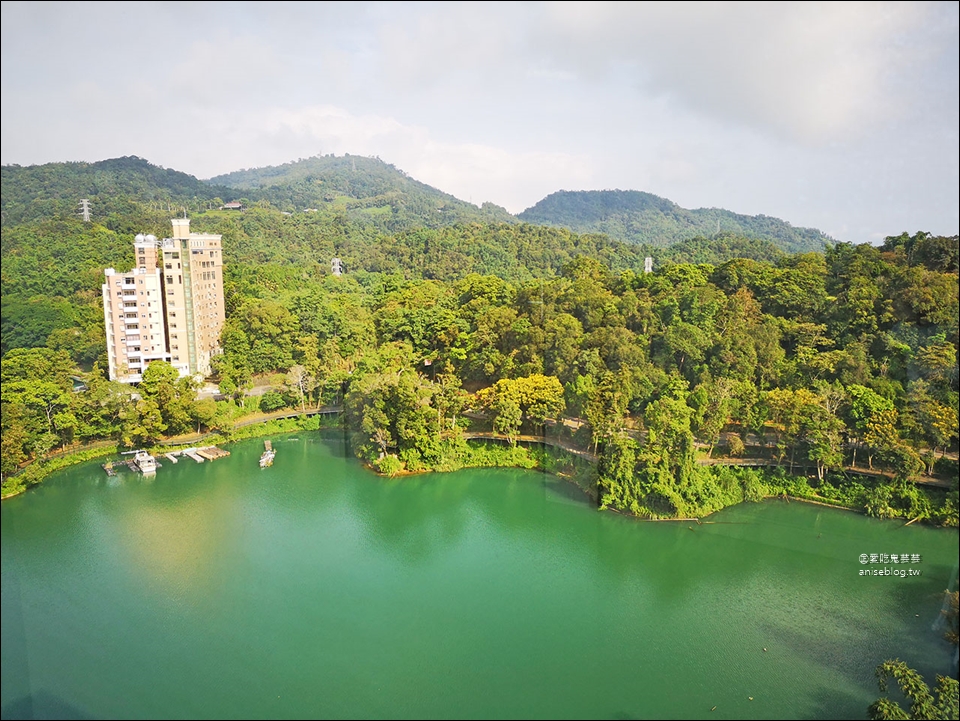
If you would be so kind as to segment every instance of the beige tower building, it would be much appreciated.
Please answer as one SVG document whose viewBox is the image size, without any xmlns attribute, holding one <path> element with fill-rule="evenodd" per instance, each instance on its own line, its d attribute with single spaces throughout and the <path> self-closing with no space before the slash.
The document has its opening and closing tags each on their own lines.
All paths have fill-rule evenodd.
<svg viewBox="0 0 960 721">
<path fill-rule="evenodd" d="M 127 273 L 117 273 L 112 267 L 105 270 L 105 282 L 102 286 L 110 380 L 128 383 L 141 382 L 143 371 L 152 360 L 171 360 L 166 348 L 165 325 L 161 277 L 158 268 L 139 267 Z"/>
<path fill-rule="evenodd" d="M 184 376 L 208 376 L 211 372 L 211 358 L 220 351 L 219 341 L 225 318 L 223 286 L 221 235 L 190 233 L 188 219 L 173 219 L 173 237 L 159 241 L 152 235 L 138 235 L 134 241 L 136 269 L 126 274 L 118 274 L 112 269 L 106 269 L 107 282 L 103 286 L 104 307 L 111 380 L 133 383 L 142 380 L 142 371 L 151 360 L 167 360 Z"/>
<path fill-rule="evenodd" d="M 220 351 L 220 336 L 225 320 L 223 285 L 221 235 L 190 233 L 188 218 L 173 219 L 173 237 L 161 241 L 162 269 L 168 340 L 172 365 L 178 369 L 181 375 L 211 375 L 211 358 Z"/>
</svg>

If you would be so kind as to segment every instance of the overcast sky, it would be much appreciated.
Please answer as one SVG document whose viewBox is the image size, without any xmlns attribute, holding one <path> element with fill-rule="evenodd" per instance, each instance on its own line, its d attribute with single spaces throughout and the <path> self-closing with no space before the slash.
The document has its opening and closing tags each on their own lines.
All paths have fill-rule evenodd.
<svg viewBox="0 0 960 721">
<path fill-rule="evenodd" d="M 876 242 L 904 231 L 956 235 L 960 223 L 958 3 L 410 3 L 54 3 L 2 2 L 2 163 L 27 165 L 70 160 L 95 161 L 129 154 L 204 178 L 239 169 L 272 165 L 321 154 L 377 156 L 424 182 L 478 205 L 488 200 L 519 213 L 556 189 L 636 189 L 666 197 L 687 208 L 722 207 L 739 213 L 771 215 L 852 242 Z"/>
</svg>

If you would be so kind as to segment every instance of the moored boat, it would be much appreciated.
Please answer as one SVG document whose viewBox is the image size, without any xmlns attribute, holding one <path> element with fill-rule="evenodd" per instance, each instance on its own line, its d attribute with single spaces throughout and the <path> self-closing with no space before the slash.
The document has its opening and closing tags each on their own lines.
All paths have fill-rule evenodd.
<svg viewBox="0 0 960 721">
<path fill-rule="evenodd" d="M 156 472 L 158 464 L 155 458 L 145 451 L 139 451 L 134 455 L 133 463 L 140 472 L 145 475 L 157 473 Z"/>
<path fill-rule="evenodd" d="M 276 451 L 272 447 L 271 441 L 265 439 L 264 444 L 265 451 L 261 456 L 259 462 L 261 468 L 271 466 L 275 457 Z"/>
</svg>

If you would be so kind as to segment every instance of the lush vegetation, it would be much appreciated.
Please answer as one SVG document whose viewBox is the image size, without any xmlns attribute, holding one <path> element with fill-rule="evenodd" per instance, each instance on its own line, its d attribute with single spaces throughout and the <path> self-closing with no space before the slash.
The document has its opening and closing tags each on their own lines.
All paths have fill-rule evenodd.
<svg viewBox="0 0 960 721">
<path fill-rule="evenodd" d="M 401 171 L 377 158 L 347 155 L 340 157 L 328 155 L 304 159 L 283 165 L 239 171 L 213 178 L 210 183 L 234 188 L 249 198 L 266 203 L 285 212 L 336 210 L 352 222 L 394 232 L 406 229 L 425 227 L 437 228 L 457 224 L 477 222 L 516 222 L 515 218 L 502 208 L 488 203 L 479 208 L 413 179 Z"/>
<path fill-rule="evenodd" d="M 179 211 L 181 206 L 193 209 L 212 206 L 213 198 L 231 192 L 225 188 L 205 183 L 183 172 L 161 168 L 135 156 L 131 156 L 91 163 L 79 162 L 56 163 L 24 167 L 13 165 L 1 167 L 3 192 L 0 206 L 4 226 L 56 218 L 77 217 L 79 199 L 90 199 L 97 218 L 104 218 L 114 213 L 130 212 L 136 202 L 148 204 L 167 213 Z"/>
<path fill-rule="evenodd" d="M 936 688 L 932 691 L 919 673 L 897 658 L 886 662 L 877 667 L 876 674 L 881 692 L 886 694 L 891 679 L 895 682 L 900 692 L 910 703 L 909 710 L 905 710 L 894 700 L 885 695 L 868 708 L 869 718 L 879 720 L 908 719 L 958 719 L 960 708 L 958 701 L 960 690 L 957 679 L 938 675 Z"/>
<path fill-rule="evenodd" d="M 47 217 L 4 224 L 2 240 L 3 350 L 3 475 L 59 449 L 107 439 L 131 448 L 197 430 L 230 433 L 239 419 L 256 413 L 342 404 L 362 457 L 385 474 L 503 463 L 549 467 L 560 447 L 579 463 L 593 457 L 592 491 L 601 506 L 647 517 L 698 517 L 729 504 L 782 494 L 864 509 L 871 513 L 957 523 L 957 491 L 922 491 L 913 481 L 930 475 L 956 479 L 958 388 L 958 239 L 917 234 L 892 236 L 880 247 L 837 244 L 816 253 L 787 254 L 765 241 L 729 235 L 687 240 L 656 254 L 655 272 L 642 272 L 647 248 L 567 230 L 512 222 L 465 222 L 390 231 L 386 224 L 359 219 L 337 198 L 313 212 L 283 212 L 264 200 L 242 212 L 212 209 L 192 215 L 192 228 L 224 235 L 226 320 L 215 377 L 225 400 L 198 400 L 195 387 L 161 363 L 152 364 L 136 395 L 103 379 L 104 345 L 99 287 L 103 267 L 129 268 L 133 263 L 131 240 L 136 231 L 166 235 L 170 217 L 165 209 L 126 195 L 111 215 L 88 225 L 73 217 Z M 273 188 L 308 181 L 325 163 L 304 161 L 281 173 L 231 179 Z M 362 175 L 363 159 L 326 159 L 334 185 Z M 723 467 L 736 456 L 780 465 L 780 473 Z M 553 456 L 511 445 L 528 436 L 550 439 Z M 390 190 L 374 174 L 354 196 Z M 332 256 L 343 258 L 348 274 L 336 279 L 328 269 Z M 89 389 L 75 394 L 72 376 L 83 376 Z M 470 440 L 494 433 L 509 445 Z M 582 467 L 560 471 L 585 479 Z"/>
<path fill-rule="evenodd" d="M 833 241 L 818 230 L 807 228 L 796 228 L 781 220 L 766 216 L 748 216 L 717 208 L 688 210 L 666 199 L 641 191 L 604 190 L 600 191 L 561 191 L 551 194 L 518 216 L 521 220 L 532 223 L 564 227 L 580 233 L 602 233 L 621 241 L 652 246 L 665 246 L 695 237 L 708 237 L 721 231 L 748 238 L 769 240 L 782 250 L 789 252 L 821 251 Z"/>
</svg>

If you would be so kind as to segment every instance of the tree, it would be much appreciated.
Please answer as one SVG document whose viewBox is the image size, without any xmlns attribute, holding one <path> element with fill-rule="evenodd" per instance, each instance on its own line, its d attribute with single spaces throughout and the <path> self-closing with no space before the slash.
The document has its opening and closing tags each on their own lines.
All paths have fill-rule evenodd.
<svg viewBox="0 0 960 721">
<path fill-rule="evenodd" d="M 584 389 L 588 394 L 584 409 L 584 414 L 591 428 L 595 453 L 601 443 L 623 428 L 630 398 L 628 392 L 625 374 L 603 370 L 600 376 L 599 384 L 595 386 L 590 382 Z M 585 380 L 593 380 L 589 375 Z"/>
<path fill-rule="evenodd" d="M 295 365 L 289 369 L 287 376 L 287 384 L 298 392 L 300 398 L 302 411 L 306 412 L 306 397 L 307 393 L 311 392 L 316 385 L 314 377 L 308 372 L 306 367 L 302 365 Z"/>
<path fill-rule="evenodd" d="M 286 403 L 282 395 L 278 391 L 271 390 L 263 393 L 260 399 L 259 407 L 261 411 L 268 413 L 276 411 L 285 407 Z"/>
<path fill-rule="evenodd" d="M 494 386 L 484 389 L 477 394 L 478 400 L 493 413 L 493 428 L 495 432 L 506 435 L 513 443 L 514 436 L 518 434 L 523 419 L 522 406 L 522 397 L 519 389 L 514 381 L 509 379 L 501 379 Z"/>
<path fill-rule="evenodd" d="M 691 394 L 691 400 L 695 405 L 697 412 L 694 422 L 694 431 L 701 439 L 709 445 L 708 459 L 711 455 L 723 429 L 727 423 L 730 415 L 730 406 L 734 391 L 734 384 L 729 378 L 718 378 L 711 382 L 702 384 Z"/>
<path fill-rule="evenodd" d="M 537 426 L 543 426 L 547 419 L 559 417 L 565 409 L 564 390 L 557 377 L 534 374 L 529 376 L 513 379 L 502 379 L 492 386 L 482 390 L 477 394 L 478 400 L 494 414 L 493 425 L 495 431 L 505 434 L 512 440 L 519 430 L 525 417 Z"/>
<path fill-rule="evenodd" d="M 946 621 L 947 629 L 944 633 L 944 639 L 955 647 L 960 646 L 960 593 L 956 590 L 952 592 L 945 591 L 945 608 L 941 610 L 941 614 Z"/>
<path fill-rule="evenodd" d="M 199 433 L 202 426 L 210 428 L 215 421 L 218 413 L 217 402 L 210 398 L 206 398 L 195 403 L 192 408 L 192 417 L 197 423 L 197 432 Z"/>
<path fill-rule="evenodd" d="M 636 514 L 640 512 L 639 504 L 640 494 L 635 477 L 635 468 L 637 460 L 637 443 L 624 433 L 619 432 L 607 440 L 601 453 L 598 465 L 598 480 L 600 488 L 600 509 L 611 507 L 627 509 Z"/>
<path fill-rule="evenodd" d="M 694 466 L 695 445 L 691 424 L 694 411 L 686 403 L 686 381 L 675 375 L 661 397 L 647 406 L 644 415 L 647 437 L 641 453 L 641 458 L 651 479 L 655 478 L 659 485 L 669 484 L 675 491 L 684 486 Z"/>
<path fill-rule="evenodd" d="M 871 389 L 856 384 L 848 387 L 847 391 L 851 401 L 849 414 L 855 443 L 854 448 L 853 465 L 856 466 L 856 451 L 858 443 L 865 442 L 868 434 L 874 442 L 879 441 L 881 445 L 868 444 L 874 449 L 891 445 L 884 439 L 888 435 L 879 430 L 892 422 L 892 429 L 896 426 L 897 415 L 892 402 Z M 868 464 L 872 470 L 872 464 L 873 452 L 869 452 L 868 457 Z"/>
<path fill-rule="evenodd" d="M 189 377 L 179 377 L 179 372 L 171 365 L 164 361 L 152 361 L 145 370 L 139 388 L 143 399 L 155 402 L 161 413 L 165 429 L 172 433 L 182 433 L 192 428 L 193 420 L 193 405 L 196 399 L 196 383 Z"/>
<path fill-rule="evenodd" d="M 957 719 L 960 712 L 958 705 L 958 695 L 960 688 L 956 679 L 937 675 L 937 685 L 934 695 L 918 672 L 908 667 L 905 662 L 896 659 L 886 661 L 878 666 L 875 672 L 881 693 L 887 693 L 889 679 L 893 678 L 902 693 L 910 702 L 910 708 L 907 712 L 896 702 L 883 695 L 868 708 L 868 716 L 872 719 L 884 720 L 893 719 Z"/>
</svg>

